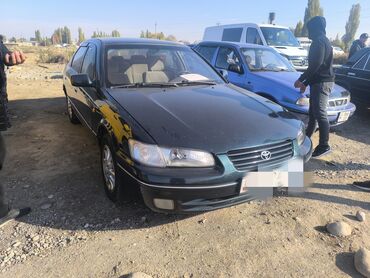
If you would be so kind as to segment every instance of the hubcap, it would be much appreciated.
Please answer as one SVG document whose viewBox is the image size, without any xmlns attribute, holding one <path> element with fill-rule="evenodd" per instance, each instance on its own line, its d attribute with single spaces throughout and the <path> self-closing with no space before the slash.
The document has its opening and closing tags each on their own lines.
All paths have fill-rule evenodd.
<svg viewBox="0 0 370 278">
<path fill-rule="evenodd" d="M 73 114 L 72 106 L 71 102 L 69 98 L 67 98 L 67 108 L 69 117 L 72 118 Z"/>
<path fill-rule="evenodd" d="M 106 185 L 109 191 L 113 191 L 115 187 L 115 171 L 113 158 L 110 149 L 107 145 L 104 145 L 103 150 L 102 162 L 103 168 L 104 177 Z"/>
</svg>

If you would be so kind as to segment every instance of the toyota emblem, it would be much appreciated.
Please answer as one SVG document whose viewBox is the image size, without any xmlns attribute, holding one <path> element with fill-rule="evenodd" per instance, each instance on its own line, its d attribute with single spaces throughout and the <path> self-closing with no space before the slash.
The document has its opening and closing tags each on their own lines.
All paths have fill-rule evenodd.
<svg viewBox="0 0 370 278">
<path fill-rule="evenodd" d="M 263 151 L 262 150 L 261 155 L 262 160 L 270 160 L 271 158 L 271 152 L 269 151 Z"/>
</svg>

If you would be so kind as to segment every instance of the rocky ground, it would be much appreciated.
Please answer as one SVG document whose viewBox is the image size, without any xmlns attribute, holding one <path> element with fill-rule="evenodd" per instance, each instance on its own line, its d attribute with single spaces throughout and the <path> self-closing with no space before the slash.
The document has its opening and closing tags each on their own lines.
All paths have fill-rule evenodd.
<svg viewBox="0 0 370 278">
<path fill-rule="evenodd" d="M 188 216 L 156 214 L 150 211 L 140 202 L 117 207 L 105 197 L 101 182 L 98 147 L 95 139 L 86 128 L 69 124 L 65 111 L 61 77 L 62 65 L 38 65 L 32 55 L 27 63 L 11 71 L 9 81 L 10 108 L 13 128 L 4 134 L 9 149 L 5 169 L 1 173 L 0 181 L 5 185 L 8 197 L 13 207 L 31 206 L 33 210 L 31 214 L 17 221 L 13 221 L 0 229 L 0 277 L 120 277 L 129 273 L 140 271 L 156 277 L 361 277 L 354 267 L 354 253 L 361 247 L 370 248 L 370 193 L 360 191 L 349 185 L 355 180 L 370 180 L 370 112 L 361 108 L 350 121 L 332 131 L 331 140 L 334 152 L 323 160 L 311 160 L 307 165 L 307 170 L 313 173 L 314 184 L 303 196 L 275 198 L 267 201 L 253 202 L 207 213 Z M 336 237 L 327 232 L 326 224 L 341 220 L 350 226 L 349 235 Z M 357 211 L 363 211 L 367 219 L 361 223 L 356 217 Z"/>
</svg>

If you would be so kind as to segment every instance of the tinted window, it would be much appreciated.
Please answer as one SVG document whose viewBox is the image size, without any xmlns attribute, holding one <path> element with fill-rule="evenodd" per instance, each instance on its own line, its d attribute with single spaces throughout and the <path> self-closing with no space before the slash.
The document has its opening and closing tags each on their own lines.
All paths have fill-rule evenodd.
<svg viewBox="0 0 370 278">
<path fill-rule="evenodd" d="M 72 64 L 72 68 L 77 72 L 80 72 L 82 65 L 84 56 L 86 51 L 86 47 L 80 47 L 76 53 L 75 54 L 73 58 Z"/>
<path fill-rule="evenodd" d="M 238 57 L 234 49 L 230 48 L 221 47 L 218 54 L 216 62 L 216 67 L 223 69 L 228 69 L 229 65 L 234 64 L 239 64 L 240 62 Z"/>
<path fill-rule="evenodd" d="M 216 46 L 199 46 L 198 48 L 197 46 L 197 51 L 209 62 L 211 63 L 213 57 L 217 48 Z"/>
<path fill-rule="evenodd" d="M 81 73 L 86 73 L 89 77 L 91 81 L 95 80 L 95 66 L 96 54 L 96 50 L 95 46 L 90 46 L 87 51 L 86 53 L 82 67 L 82 69 Z"/>
<path fill-rule="evenodd" d="M 260 44 L 261 46 L 262 42 L 260 36 L 256 28 L 248 28 L 247 30 L 247 34 L 246 41 L 247 43 L 256 44 Z"/>
<path fill-rule="evenodd" d="M 362 69 L 360 70 L 364 69 L 364 67 L 368 59 L 369 55 L 367 55 L 369 54 L 365 55 L 355 64 L 353 68 L 356 69 Z"/>
<path fill-rule="evenodd" d="M 366 70 L 370 71 L 370 57 L 368 57 L 368 59 L 367 63 L 365 67 L 365 71 Z"/>
<path fill-rule="evenodd" d="M 244 28 L 227 28 L 229 29 L 224 29 L 222 39 L 222 41 L 229 41 L 236 42 L 240 42 L 243 29 Z"/>
</svg>

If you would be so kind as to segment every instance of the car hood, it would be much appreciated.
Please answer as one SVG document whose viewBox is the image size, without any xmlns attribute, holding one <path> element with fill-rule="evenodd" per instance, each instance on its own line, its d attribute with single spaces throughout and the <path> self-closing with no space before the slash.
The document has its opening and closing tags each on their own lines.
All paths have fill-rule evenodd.
<svg viewBox="0 0 370 278">
<path fill-rule="evenodd" d="M 225 153 L 230 150 L 265 144 L 273 142 L 287 140 L 296 138 L 300 124 L 298 120 L 279 106 L 263 98 L 232 85 L 217 85 L 213 86 L 192 86 L 173 88 L 108 89 L 109 94 L 139 123 L 159 146 L 191 148 L 209 151 L 216 154 Z"/>
<path fill-rule="evenodd" d="M 299 93 L 298 89 L 294 88 L 294 82 L 300 77 L 301 73 L 297 72 L 253 72 L 260 80 L 258 81 L 265 86 L 271 87 L 273 90 L 276 84 L 277 84 L 285 88 Z M 329 98 L 331 99 L 335 98 L 346 97 L 349 95 L 348 91 L 339 85 L 335 84 Z M 309 94 L 309 86 L 306 91 L 306 94 Z"/>
<path fill-rule="evenodd" d="M 308 55 L 308 51 L 305 49 L 301 47 L 283 46 L 273 46 L 274 49 L 280 53 L 286 56 L 293 57 L 307 57 Z"/>
</svg>

